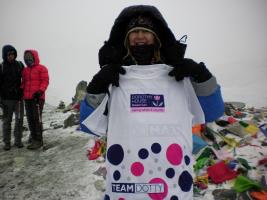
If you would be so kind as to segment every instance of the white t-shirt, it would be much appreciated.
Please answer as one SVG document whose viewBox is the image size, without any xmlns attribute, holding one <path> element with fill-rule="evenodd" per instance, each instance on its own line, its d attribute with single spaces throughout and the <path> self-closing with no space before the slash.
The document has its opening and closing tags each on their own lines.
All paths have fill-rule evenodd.
<svg viewBox="0 0 267 200">
<path fill-rule="evenodd" d="M 106 118 L 102 115 L 108 96 L 96 110 L 84 123 L 88 128 L 98 134 L 104 133 L 107 129 L 107 152 L 106 161 L 107 175 L 106 194 L 105 199 L 116 200 L 147 200 L 151 199 L 156 200 L 166 199 L 170 200 L 193 199 L 192 156 L 192 126 L 195 124 L 204 123 L 204 115 L 193 89 L 190 81 L 187 77 L 182 81 L 177 82 L 173 77 L 167 75 L 172 68 L 164 64 L 159 64 L 155 65 L 147 65 L 143 66 L 139 65 L 125 66 L 126 74 L 120 76 L 120 87 L 112 87 L 108 105 L 108 117 Z"/>
</svg>

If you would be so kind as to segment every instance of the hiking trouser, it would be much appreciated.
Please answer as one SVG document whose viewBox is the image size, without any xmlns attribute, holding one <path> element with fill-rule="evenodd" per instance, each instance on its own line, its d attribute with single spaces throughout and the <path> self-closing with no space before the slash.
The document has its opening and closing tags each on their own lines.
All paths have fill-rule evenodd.
<svg viewBox="0 0 267 200">
<path fill-rule="evenodd" d="M 15 100 L 2 100 L 3 108 L 3 142 L 6 144 L 10 144 L 11 142 L 11 125 L 13 117 L 13 113 L 15 113 L 15 121 L 14 134 L 14 138 L 15 144 L 19 144 L 21 143 L 23 128 L 24 107 L 24 103 L 22 99 L 21 101 Z"/>
<path fill-rule="evenodd" d="M 43 141 L 42 133 L 43 129 L 42 124 L 42 113 L 44 102 L 44 100 L 39 100 L 37 103 L 36 100 L 30 99 L 32 100 L 25 100 L 26 115 L 27 117 L 28 124 L 30 131 L 30 137 L 32 141 L 37 141 L 42 143 Z"/>
</svg>

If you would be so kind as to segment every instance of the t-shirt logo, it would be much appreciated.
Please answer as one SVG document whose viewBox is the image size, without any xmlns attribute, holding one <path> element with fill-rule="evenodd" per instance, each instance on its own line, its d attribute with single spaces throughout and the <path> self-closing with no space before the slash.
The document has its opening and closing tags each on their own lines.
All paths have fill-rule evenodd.
<svg viewBox="0 0 267 200">
<path fill-rule="evenodd" d="M 165 110 L 164 95 L 160 94 L 131 94 L 130 97 L 130 103 L 131 111 L 134 112 L 164 112 Z"/>
<path fill-rule="evenodd" d="M 160 193 L 164 193 L 164 184 L 162 183 L 153 184 L 147 183 L 112 183 L 112 192 L 117 193 L 144 193 L 148 194 L 150 193 L 155 194 Z"/>
</svg>

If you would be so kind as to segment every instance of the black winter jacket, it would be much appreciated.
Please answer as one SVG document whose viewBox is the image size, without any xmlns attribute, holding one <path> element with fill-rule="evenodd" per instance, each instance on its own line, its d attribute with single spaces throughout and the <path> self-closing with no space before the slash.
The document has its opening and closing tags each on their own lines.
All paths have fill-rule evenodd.
<svg viewBox="0 0 267 200">
<path fill-rule="evenodd" d="M 5 100 L 19 100 L 20 94 L 20 89 L 22 73 L 24 66 L 21 62 L 17 61 L 13 62 L 15 63 L 10 63 L 4 62 L 1 64 L 0 65 L 0 94 L 2 99 Z"/>
<path fill-rule="evenodd" d="M 23 63 L 15 60 L 14 63 L 11 63 L 7 62 L 7 53 L 10 51 L 14 51 L 15 55 L 15 57 L 17 57 L 17 53 L 16 49 L 12 46 L 11 45 L 7 45 L 3 47 L 2 52 L 3 63 L 0 64 L 0 97 L 4 100 L 19 100 L 20 95 L 21 95 L 20 88 L 22 75 L 22 71 L 24 67 Z"/>
</svg>

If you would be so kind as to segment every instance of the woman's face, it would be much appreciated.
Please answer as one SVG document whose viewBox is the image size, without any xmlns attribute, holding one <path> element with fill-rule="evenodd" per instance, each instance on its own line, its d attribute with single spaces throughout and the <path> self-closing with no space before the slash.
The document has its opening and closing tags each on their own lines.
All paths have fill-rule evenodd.
<svg viewBox="0 0 267 200">
<path fill-rule="evenodd" d="M 155 37 L 154 37 L 153 33 L 150 32 L 142 29 L 137 29 L 133 31 L 129 34 L 129 42 L 130 46 L 145 45 L 149 45 L 154 44 Z"/>
</svg>

